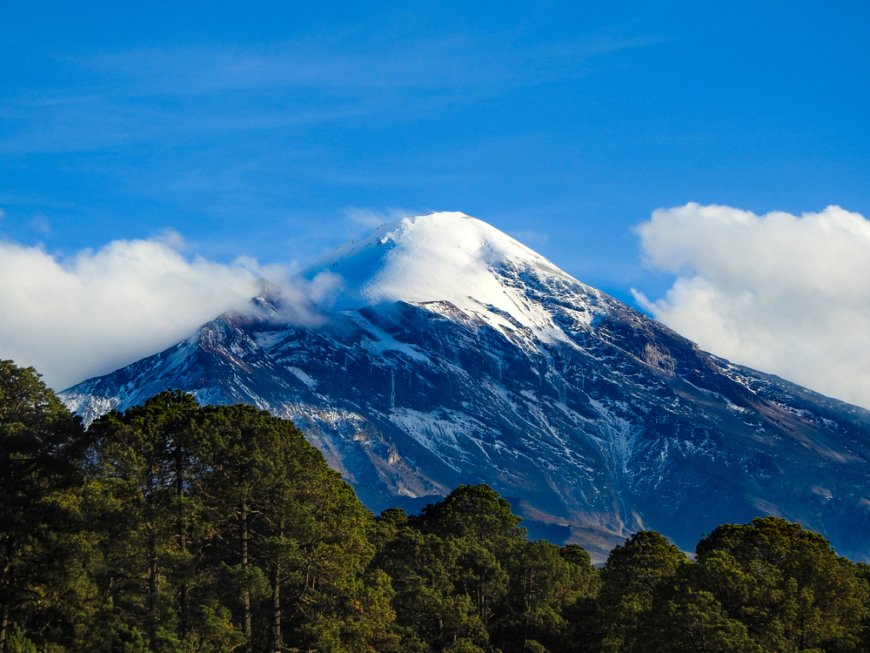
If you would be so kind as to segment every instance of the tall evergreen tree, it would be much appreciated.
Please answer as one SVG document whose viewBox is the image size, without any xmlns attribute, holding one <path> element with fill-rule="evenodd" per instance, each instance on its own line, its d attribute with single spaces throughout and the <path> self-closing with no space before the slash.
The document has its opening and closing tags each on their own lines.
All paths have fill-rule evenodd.
<svg viewBox="0 0 870 653">
<path fill-rule="evenodd" d="M 623 544 L 612 550 L 601 573 L 602 585 L 597 602 L 597 619 L 601 642 L 601 650 L 607 652 L 644 651 L 640 630 L 643 621 L 653 606 L 654 597 L 661 584 L 673 578 L 681 567 L 689 563 L 684 554 L 659 533 L 652 531 L 641 531 L 632 536 Z"/>
<path fill-rule="evenodd" d="M 780 518 L 756 518 L 751 524 L 720 526 L 697 545 L 697 585 L 717 598 L 728 615 L 746 624 L 752 637 L 767 649 L 788 652 L 815 649 L 830 651 L 858 650 L 860 625 L 867 617 L 868 586 L 855 564 L 836 555 L 824 537 Z"/>
<path fill-rule="evenodd" d="M 560 547 L 545 541 L 525 542 L 507 563 L 510 579 L 504 618 L 494 638 L 504 652 L 524 651 L 533 646 L 539 646 L 551 651 L 566 650 L 570 632 L 568 616 L 578 601 L 594 598 L 598 591 L 598 574 L 592 566 L 588 552 L 575 545 Z"/>
<path fill-rule="evenodd" d="M 169 650 L 188 637 L 191 619 L 190 595 L 195 556 L 190 547 L 195 544 L 202 510 L 192 490 L 201 479 L 201 444 L 194 426 L 199 406 L 192 396 L 176 391 L 166 391 L 123 413 L 113 411 L 94 423 L 89 431 L 94 443 L 90 469 L 95 510 L 102 525 L 102 564 L 98 576 L 105 607 L 104 620 L 110 622 L 123 615 L 126 627 L 140 630 L 153 650 Z M 114 631 L 110 623 L 104 624 L 105 633 Z"/>
<path fill-rule="evenodd" d="M 212 448 L 205 457 L 210 471 L 202 486 L 204 501 L 209 505 L 216 534 L 209 546 L 233 576 L 238 592 L 234 606 L 245 640 L 244 650 L 279 650 L 288 645 L 339 651 L 365 650 L 376 639 L 386 651 L 393 639 L 389 579 L 377 574 L 365 575 L 375 550 L 367 539 L 371 518 L 353 492 L 306 441 L 295 426 L 252 407 L 238 406 L 205 408 L 202 424 Z"/>
<path fill-rule="evenodd" d="M 405 630 L 405 646 L 409 651 L 416 647 L 439 652 L 464 647 L 469 650 L 484 651 L 490 639 L 477 607 L 461 582 L 468 575 L 463 569 L 463 556 L 468 544 L 479 546 L 456 537 L 442 537 L 434 533 L 420 531 L 413 522 L 402 525 L 389 543 L 378 556 L 377 564 L 391 576 L 396 593 L 394 601 L 398 624 Z"/>
<path fill-rule="evenodd" d="M 79 484 L 79 471 L 84 445 L 80 421 L 70 414 L 32 368 L 20 368 L 11 361 L 0 361 L 0 650 L 7 651 L 14 622 L 18 623 L 38 641 L 46 641 L 53 629 L 64 628 L 64 605 L 42 599 L 65 582 L 75 566 L 73 554 L 76 544 L 70 534 L 72 520 L 77 509 L 74 498 L 69 492 Z"/>
<path fill-rule="evenodd" d="M 642 643 L 642 650 L 652 653 L 761 653 L 764 649 L 751 637 L 745 624 L 727 615 L 721 604 L 712 593 L 694 588 L 693 577 L 697 567 L 693 565 L 683 565 L 674 583 L 662 583 L 657 590 L 652 609 L 646 613 L 640 625 L 638 638 Z"/>
<path fill-rule="evenodd" d="M 519 526 L 521 519 L 512 512 L 510 504 L 488 485 L 479 485 L 460 485 L 441 501 L 426 506 L 415 522 L 424 530 L 435 533 L 443 537 L 455 537 L 468 539 L 486 547 L 489 551 L 507 553 L 523 542 L 527 531 Z"/>
</svg>

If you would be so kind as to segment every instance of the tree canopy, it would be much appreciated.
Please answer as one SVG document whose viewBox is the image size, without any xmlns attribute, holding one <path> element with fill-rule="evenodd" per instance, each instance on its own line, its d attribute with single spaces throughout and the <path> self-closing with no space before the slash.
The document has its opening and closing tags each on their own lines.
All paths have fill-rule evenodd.
<svg viewBox="0 0 870 653">
<path fill-rule="evenodd" d="M 0 653 L 40 651 L 205 652 L 209 651 L 381 653 L 779 652 L 854 652 L 870 650 L 870 567 L 838 557 L 823 537 L 787 520 L 769 517 L 719 527 L 699 542 L 693 561 L 656 531 L 637 532 L 613 550 L 600 571 L 578 545 L 530 541 L 508 502 L 488 485 L 463 485 L 414 516 L 394 507 L 375 518 L 293 424 L 250 406 L 200 406 L 190 394 L 166 391 L 125 412 L 111 411 L 85 431 L 34 371 L 2 360 L 0 368 L 0 550 L 2 556 Z"/>
</svg>

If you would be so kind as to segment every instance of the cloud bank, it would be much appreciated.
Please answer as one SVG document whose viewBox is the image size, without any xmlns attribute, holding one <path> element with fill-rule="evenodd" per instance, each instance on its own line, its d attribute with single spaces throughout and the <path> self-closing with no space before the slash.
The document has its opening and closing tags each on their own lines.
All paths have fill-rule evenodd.
<svg viewBox="0 0 870 653">
<path fill-rule="evenodd" d="M 163 349 L 190 335 L 197 327 L 226 310 L 242 308 L 261 290 L 261 278 L 268 277 L 277 284 L 272 290 L 281 298 L 288 321 L 303 321 L 317 319 L 309 296 L 319 300 L 328 290 L 328 280 L 315 280 L 308 286 L 287 283 L 285 270 L 260 266 L 252 259 L 238 259 L 228 265 L 182 254 L 182 238 L 172 231 L 151 240 L 114 241 L 98 250 L 85 250 L 67 260 L 35 247 L 0 241 L 0 358 L 12 358 L 17 364 L 35 367 L 53 389 L 61 389 L 89 377 L 107 372 Z"/>
<path fill-rule="evenodd" d="M 646 264 L 677 277 L 663 298 L 652 300 L 633 289 L 637 301 L 660 321 L 699 344 L 704 349 L 739 363 L 778 375 L 828 395 L 870 408 L 870 219 L 833 205 L 817 213 L 805 213 L 799 216 L 779 211 L 761 215 L 726 206 L 706 206 L 690 203 L 680 207 L 654 211 L 650 220 L 637 227 Z"/>
</svg>

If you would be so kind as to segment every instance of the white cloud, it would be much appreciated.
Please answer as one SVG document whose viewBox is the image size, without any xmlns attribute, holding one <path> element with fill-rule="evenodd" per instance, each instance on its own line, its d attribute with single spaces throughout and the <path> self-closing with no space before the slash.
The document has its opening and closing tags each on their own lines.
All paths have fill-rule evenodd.
<svg viewBox="0 0 870 653">
<path fill-rule="evenodd" d="M 228 309 L 242 307 L 260 291 L 262 276 L 277 280 L 276 294 L 282 298 L 285 318 L 294 322 L 318 319 L 305 286 L 287 283 L 284 269 L 260 267 L 254 259 L 240 259 L 228 265 L 179 253 L 184 241 L 176 232 L 168 231 L 153 240 L 114 241 L 96 251 L 86 250 L 65 261 L 38 248 L 0 241 L 0 358 L 10 358 L 20 365 L 33 365 L 53 388 L 60 389 L 93 375 L 104 373 L 161 350 L 191 334 L 200 325 Z M 321 295 L 328 284 L 315 279 L 313 288 Z"/>
<path fill-rule="evenodd" d="M 344 211 L 345 216 L 353 222 L 372 229 L 380 226 L 384 224 L 398 221 L 405 217 L 415 215 L 415 213 L 396 208 L 391 208 L 384 210 L 380 210 L 362 207 L 346 207 Z"/>
<path fill-rule="evenodd" d="M 654 268 L 676 275 L 676 279 L 663 298 L 653 301 L 634 290 L 636 299 L 656 318 L 713 353 L 760 370 L 776 374 L 810 388 L 870 408 L 870 219 L 836 206 L 798 216 L 782 212 L 759 215 L 726 206 L 703 206 L 692 203 L 681 207 L 656 210 L 650 219 L 637 228 L 646 262 Z"/>
<path fill-rule="evenodd" d="M 543 247 L 547 245 L 550 238 L 549 234 L 544 233 L 531 229 L 510 230 L 509 235 L 527 246 L 534 247 Z"/>
</svg>

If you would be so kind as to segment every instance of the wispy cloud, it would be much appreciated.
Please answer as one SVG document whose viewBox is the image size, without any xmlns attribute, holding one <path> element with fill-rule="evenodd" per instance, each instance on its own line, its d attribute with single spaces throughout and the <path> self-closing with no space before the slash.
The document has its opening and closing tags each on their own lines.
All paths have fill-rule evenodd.
<svg viewBox="0 0 870 653">
<path fill-rule="evenodd" d="M 526 245 L 535 248 L 540 248 L 546 245 L 549 241 L 549 235 L 532 229 L 521 229 L 508 232 L 512 237 Z"/>
<path fill-rule="evenodd" d="M 66 260 L 38 248 L 0 240 L 0 357 L 36 367 L 57 390 L 88 377 L 107 372 L 172 345 L 226 309 L 246 307 L 249 299 L 260 292 L 263 277 L 273 282 L 275 295 L 283 302 L 282 320 L 315 324 L 321 317 L 313 302 L 327 303 L 335 284 L 331 278 L 317 278 L 311 282 L 291 281 L 283 268 L 260 266 L 255 260 L 245 257 L 226 264 L 184 254 L 185 240 L 176 232 L 169 230 L 149 240 L 114 241 L 97 250 L 85 250 Z"/>
<path fill-rule="evenodd" d="M 125 144 L 174 138 L 189 141 L 209 135 L 253 130 L 280 131 L 376 116 L 391 121 L 402 121 L 495 96 L 511 89 L 589 75 L 591 62 L 611 53 L 654 44 L 652 39 L 592 40 L 545 43 L 516 43 L 507 48 L 498 37 L 446 36 L 419 40 L 387 38 L 383 35 L 346 41 L 333 35 L 259 46 L 190 46 L 147 48 L 60 59 L 69 87 L 43 90 L 25 96 L 4 96 L 0 113 L 6 122 L 6 135 L 0 139 L 0 152 L 11 154 L 99 150 Z"/>
<path fill-rule="evenodd" d="M 700 344 L 703 348 L 739 363 L 776 374 L 835 397 L 870 407 L 870 219 L 832 205 L 820 212 L 795 215 L 778 211 L 762 215 L 726 206 L 703 206 L 692 203 L 685 206 L 655 211 L 650 220 L 637 227 L 645 257 L 651 267 L 676 275 L 675 281 L 664 297 L 652 301 L 635 290 L 636 299 L 658 319 Z"/>
<path fill-rule="evenodd" d="M 42 214 L 37 214 L 28 222 L 28 226 L 35 232 L 41 235 L 48 235 L 51 231 L 51 225 L 47 217 Z"/>
<path fill-rule="evenodd" d="M 80 59 L 80 64 L 102 75 L 128 80 L 142 93 L 184 95 L 294 88 L 343 90 L 462 89 L 548 82 L 584 73 L 583 65 L 595 58 L 623 50 L 651 45 L 659 41 L 652 39 L 597 39 L 543 43 L 514 43 L 507 49 L 499 37 L 442 36 L 428 39 L 371 39 L 355 43 L 352 49 L 335 37 L 324 37 L 253 47 L 190 47 L 141 49 L 99 55 Z"/>
<path fill-rule="evenodd" d="M 348 207 L 344 209 L 345 216 L 352 222 L 367 228 L 375 228 L 384 224 L 397 221 L 405 217 L 419 215 L 421 212 L 414 212 L 396 208 L 389 208 L 384 210 L 361 207 Z"/>
</svg>

